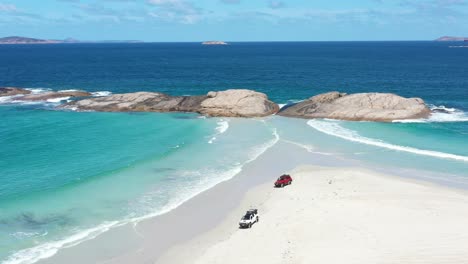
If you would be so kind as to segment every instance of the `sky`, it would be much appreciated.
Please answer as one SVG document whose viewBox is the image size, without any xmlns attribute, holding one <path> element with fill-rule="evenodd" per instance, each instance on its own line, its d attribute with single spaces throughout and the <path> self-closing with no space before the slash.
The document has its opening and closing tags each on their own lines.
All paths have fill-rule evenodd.
<svg viewBox="0 0 468 264">
<path fill-rule="evenodd" d="M 64 39 L 69 37 L 82 40 L 136 40 L 160 42 L 221 40 L 226 41 L 324 41 L 357 40 L 431 40 L 443 35 L 468 36 L 468 0 L 0 0 L 0 37 L 9 36 L 23 36 L 47 39 Z"/>
</svg>

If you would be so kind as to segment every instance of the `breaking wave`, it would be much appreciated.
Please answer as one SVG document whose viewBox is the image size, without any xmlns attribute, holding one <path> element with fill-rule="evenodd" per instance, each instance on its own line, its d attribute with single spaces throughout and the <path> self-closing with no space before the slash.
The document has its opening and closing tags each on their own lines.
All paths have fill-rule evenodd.
<svg viewBox="0 0 468 264">
<path fill-rule="evenodd" d="M 93 95 L 91 96 L 97 97 L 101 97 L 108 96 L 112 94 L 112 92 L 108 91 L 96 91 L 98 92 L 94 92 L 90 93 Z"/>
<path fill-rule="evenodd" d="M 280 110 L 281 110 L 290 106 L 294 105 L 303 101 L 305 100 L 293 99 L 291 100 L 289 100 L 284 103 L 278 104 Z"/>
<path fill-rule="evenodd" d="M 392 144 L 376 139 L 368 138 L 360 135 L 355 131 L 340 126 L 338 122 L 334 121 L 311 120 L 306 123 L 313 128 L 323 133 L 350 141 L 364 144 L 388 149 L 397 151 L 401 151 L 410 153 L 438 158 L 455 160 L 460 161 L 468 162 L 468 157 L 464 156 L 447 153 L 436 151 L 419 149 L 412 147 L 396 145 Z"/>
<path fill-rule="evenodd" d="M 446 107 L 442 105 L 443 106 L 428 105 L 432 113 L 428 118 L 419 119 L 396 120 L 392 122 L 401 123 L 420 123 L 441 122 L 468 122 L 468 113 L 458 109 Z"/>
</svg>

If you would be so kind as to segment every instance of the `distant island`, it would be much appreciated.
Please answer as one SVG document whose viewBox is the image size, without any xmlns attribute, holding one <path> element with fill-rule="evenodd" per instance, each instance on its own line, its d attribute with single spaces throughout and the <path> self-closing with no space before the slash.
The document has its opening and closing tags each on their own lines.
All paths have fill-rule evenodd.
<svg viewBox="0 0 468 264">
<path fill-rule="evenodd" d="M 448 36 L 444 36 L 442 37 L 441 37 L 435 40 L 436 41 L 467 41 L 468 43 L 468 37 L 460 37 Z"/>
<path fill-rule="evenodd" d="M 6 37 L 0 38 L 0 44 L 55 44 L 78 43 L 140 43 L 143 41 L 133 40 L 114 40 L 94 41 L 81 41 L 76 39 L 70 38 L 69 38 L 62 40 L 55 40 L 41 39 L 25 37 L 15 36 L 8 36 L 10 37 Z"/>
<path fill-rule="evenodd" d="M 54 44 L 59 43 L 59 41 L 30 38 L 25 37 L 11 36 L 12 37 L 8 37 L 0 38 L 0 44 Z"/>
<path fill-rule="evenodd" d="M 221 41 L 206 41 L 201 43 L 203 44 L 201 45 L 228 45 L 228 43 Z"/>
</svg>

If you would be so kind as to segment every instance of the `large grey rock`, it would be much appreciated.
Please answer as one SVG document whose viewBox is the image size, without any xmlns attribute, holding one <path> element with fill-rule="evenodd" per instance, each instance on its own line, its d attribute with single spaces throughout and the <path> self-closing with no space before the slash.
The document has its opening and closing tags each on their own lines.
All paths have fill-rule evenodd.
<svg viewBox="0 0 468 264">
<path fill-rule="evenodd" d="M 0 97 L 5 96 L 10 96 L 21 95 L 30 94 L 31 92 L 30 90 L 22 89 L 23 88 L 9 87 L 0 87 Z"/>
<path fill-rule="evenodd" d="M 91 93 L 83 91 L 60 91 L 58 92 L 49 92 L 34 94 L 28 94 L 17 98 L 17 100 L 26 101 L 44 101 L 52 99 L 62 98 L 69 97 L 86 97 L 91 96 Z"/>
<path fill-rule="evenodd" d="M 278 114 L 283 116 L 305 118 L 324 118 L 359 121 L 373 121 L 390 122 L 394 120 L 406 119 L 425 118 L 430 115 L 430 111 L 421 98 L 405 98 L 394 94 L 384 93 L 362 93 L 347 95 L 343 93 L 335 92 L 331 92 L 312 97 L 307 100 L 281 110 Z"/>
<path fill-rule="evenodd" d="M 248 117 L 265 116 L 273 114 L 277 112 L 279 108 L 276 104 L 268 100 L 267 95 L 249 90 L 228 90 L 220 92 L 211 92 L 206 96 L 170 96 L 162 93 L 146 92 L 141 92 L 122 94 L 117 94 L 105 97 L 89 98 L 65 104 L 62 108 L 85 110 L 116 112 L 196 112 L 206 115 L 213 116 L 236 117 Z"/>
<path fill-rule="evenodd" d="M 269 100 L 265 94 L 250 90 L 242 89 L 233 89 L 219 92 L 208 92 L 208 98 L 201 103 L 201 108 L 200 113 L 211 116 L 240 117 L 257 117 L 275 114 L 279 109 L 278 105 Z"/>
<path fill-rule="evenodd" d="M 90 98 L 72 102 L 62 107 L 65 108 L 76 108 L 80 110 L 88 110 L 114 112 L 160 112 L 181 111 L 190 112 L 198 110 L 201 102 L 205 97 L 196 97 L 170 96 L 162 93 L 146 92 L 134 92 L 136 93 L 116 94 L 110 96 L 102 97 Z"/>
</svg>

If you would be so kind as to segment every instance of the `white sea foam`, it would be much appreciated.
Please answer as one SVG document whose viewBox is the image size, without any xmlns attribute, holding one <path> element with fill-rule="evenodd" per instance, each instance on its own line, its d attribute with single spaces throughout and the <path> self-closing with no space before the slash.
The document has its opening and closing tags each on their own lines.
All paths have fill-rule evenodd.
<svg viewBox="0 0 468 264">
<path fill-rule="evenodd" d="M 456 160 L 461 161 L 468 162 L 468 157 L 464 156 L 441 152 L 428 150 L 419 149 L 411 147 L 396 145 L 391 144 L 380 140 L 364 137 L 360 135 L 355 131 L 340 126 L 338 122 L 315 120 L 311 120 L 307 122 L 307 124 L 317 130 L 323 133 L 344 139 L 349 141 L 356 142 L 368 145 L 399 151 L 407 152 L 419 155 L 429 156 L 437 158 Z"/>
<path fill-rule="evenodd" d="M 64 248 L 71 247 L 87 240 L 92 239 L 101 234 L 109 230 L 110 228 L 122 225 L 123 224 L 116 221 L 104 223 L 96 227 L 84 230 L 76 233 L 64 239 L 45 243 L 41 244 L 37 246 L 19 251 L 8 257 L 2 264 L 31 264 L 36 262 L 42 259 L 48 258 L 56 254 L 59 249 Z"/>
<path fill-rule="evenodd" d="M 225 133 L 228 129 L 229 128 L 229 124 L 228 121 L 222 120 L 219 122 L 218 123 L 218 127 L 215 129 L 217 130 L 219 134 Z"/>
<path fill-rule="evenodd" d="M 2 96 L 4 97 L 0 97 L 0 104 L 10 103 L 13 99 L 16 96 Z"/>
<path fill-rule="evenodd" d="M 52 103 L 59 103 L 63 101 L 65 101 L 71 98 L 69 97 L 61 97 L 59 98 L 47 99 L 47 102 Z"/>
<path fill-rule="evenodd" d="M 432 112 L 428 118 L 418 119 L 396 120 L 392 122 L 398 123 L 419 123 L 442 122 L 468 122 L 468 113 L 458 109 L 442 106 L 428 105 Z"/>
<path fill-rule="evenodd" d="M 301 102 L 305 100 L 301 99 L 290 99 L 292 100 L 288 100 L 286 103 L 278 104 L 278 105 L 280 109 L 280 110 L 284 108 L 285 107 L 293 105 Z"/>
<path fill-rule="evenodd" d="M 101 97 L 108 96 L 112 94 L 112 92 L 108 91 L 96 91 L 98 92 L 94 92 L 90 93 L 93 95 L 91 96 L 97 97 Z"/>
<path fill-rule="evenodd" d="M 24 88 L 27 90 L 31 91 L 32 94 L 39 94 L 47 92 L 49 92 L 52 90 L 48 88 Z"/>
<path fill-rule="evenodd" d="M 67 89 L 65 90 L 59 90 L 58 92 L 64 93 L 67 92 L 79 92 L 83 90 L 71 89 Z"/>
<path fill-rule="evenodd" d="M 217 131 L 211 138 L 208 142 L 209 144 L 213 144 L 215 140 L 216 142 L 217 136 L 218 136 L 226 132 L 229 128 L 229 122 L 226 120 L 221 119 L 217 124 L 218 126 L 214 129 Z"/>
</svg>

